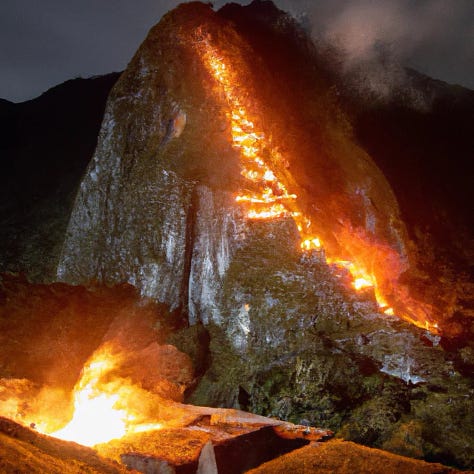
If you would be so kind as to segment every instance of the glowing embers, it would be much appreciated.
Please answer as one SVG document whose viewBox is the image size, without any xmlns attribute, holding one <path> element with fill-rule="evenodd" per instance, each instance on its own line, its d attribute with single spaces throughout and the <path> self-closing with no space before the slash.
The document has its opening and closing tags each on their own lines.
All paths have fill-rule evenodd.
<svg viewBox="0 0 474 474">
<path fill-rule="evenodd" d="M 208 69 L 214 78 L 220 85 L 230 109 L 229 117 L 231 126 L 232 146 L 240 152 L 242 169 L 241 174 L 248 182 L 248 189 L 244 192 L 239 193 L 235 198 L 237 202 L 245 206 L 248 219 L 273 219 L 283 217 L 293 217 L 302 238 L 301 245 L 302 251 L 322 250 L 322 243 L 318 236 L 308 235 L 311 225 L 311 221 L 301 213 L 296 204 L 297 195 L 288 191 L 286 186 L 278 178 L 278 173 L 275 164 L 283 166 L 283 160 L 279 153 L 273 150 L 271 144 L 267 143 L 264 132 L 256 128 L 255 121 L 250 119 L 250 115 L 239 96 L 240 85 L 236 73 L 218 56 L 217 51 L 206 42 L 203 56 Z M 351 274 L 353 279 L 352 286 L 357 290 L 376 287 L 375 279 L 364 270 L 356 267 L 354 263 L 340 260 L 332 260 L 328 259 L 327 262 L 343 267 Z M 273 164 L 273 169 L 262 157 L 269 156 L 269 162 Z"/>
<path fill-rule="evenodd" d="M 310 238 L 303 239 L 300 245 L 302 249 L 308 251 L 314 249 L 321 249 L 322 245 L 320 239 L 317 237 L 314 237 Z"/>
<path fill-rule="evenodd" d="M 273 219 L 286 216 L 288 215 L 286 208 L 280 204 L 276 204 L 266 208 L 265 210 L 256 210 L 252 209 L 248 210 L 247 215 L 248 219 Z"/>
<path fill-rule="evenodd" d="M 285 202 L 294 201 L 298 197 L 294 194 L 290 194 L 286 188 L 277 178 L 274 171 L 269 167 L 261 157 L 263 151 L 267 149 L 264 132 L 254 132 L 254 123 L 248 119 L 244 107 L 240 106 L 231 112 L 232 146 L 240 151 L 242 167 L 241 174 L 249 182 L 249 186 L 254 190 L 238 194 L 235 198 L 237 202 L 247 204 L 247 217 L 251 219 L 269 219 L 287 216 L 291 216 L 291 211 L 285 206 Z"/>
<path fill-rule="evenodd" d="M 338 260 L 327 258 L 327 263 L 332 264 L 339 267 L 345 268 L 351 275 L 353 280 L 352 284 L 353 288 L 357 290 L 361 290 L 365 288 L 372 288 L 376 286 L 376 282 L 374 277 L 370 275 L 363 269 L 356 266 L 353 262 L 342 260 Z"/>
</svg>

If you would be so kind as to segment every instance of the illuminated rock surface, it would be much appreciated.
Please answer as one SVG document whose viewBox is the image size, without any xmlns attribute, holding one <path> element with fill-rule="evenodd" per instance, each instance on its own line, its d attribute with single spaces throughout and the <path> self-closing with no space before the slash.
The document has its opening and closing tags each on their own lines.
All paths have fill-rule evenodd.
<svg viewBox="0 0 474 474">
<path fill-rule="evenodd" d="M 67 474 L 84 472 L 114 474 L 129 472 L 168 474 L 200 473 L 211 474 L 215 472 L 230 474 L 245 472 L 255 466 L 260 466 L 247 472 L 258 473 L 281 473 L 294 472 L 295 474 L 337 472 L 380 473 L 382 468 L 387 473 L 427 474 L 434 473 L 451 474 L 463 472 L 437 464 L 432 464 L 395 455 L 382 451 L 367 448 L 348 442 L 337 441 L 322 443 L 315 443 L 287 454 L 284 452 L 308 443 L 303 440 L 289 442 L 275 436 L 272 426 L 262 428 L 242 425 L 238 428 L 216 424 L 211 432 L 203 431 L 203 424 L 162 433 L 147 442 L 142 438 L 140 446 L 147 453 L 125 452 L 119 456 L 121 463 L 99 456 L 94 449 L 44 436 L 11 421 L 0 417 L 0 467 L 3 474 L 36 473 Z M 120 445 L 98 451 L 110 455 L 113 450 L 120 451 Z M 133 449 L 134 440 L 125 440 L 122 449 Z M 205 454 L 211 449 L 215 451 L 214 455 Z"/>
<path fill-rule="evenodd" d="M 227 270 L 238 247 L 246 244 L 252 221 L 280 219 L 282 226 L 293 226 L 300 239 L 289 237 L 281 241 L 281 247 L 299 246 L 298 239 L 325 251 L 327 261 L 352 274 L 355 287 L 371 286 L 382 311 L 394 312 L 421 327 L 436 331 L 439 317 L 429 303 L 415 298 L 401 276 L 413 267 L 406 232 L 390 185 L 368 155 L 354 143 L 342 113 L 320 84 L 306 93 L 320 104 L 295 110 L 297 101 L 290 92 L 285 99 L 281 94 L 281 83 L 271 79 L 269 70 L 232 24 L 203 6 L 180 7 L 165 18 L 151 32 L 110 94 L 96 152 L 81 184 L 70 221 L 58 272 L 60 280 L 80 283 L 93 279 L 115 283 L 127 280 L 142 291 L 194 321 L 221 323 L 224 308 L 220 288 L 226 284 Z M 309 87 L 292 79 L 292 86 Z"/>
<path fill-rule="evenodd" d="M 427 256 L 410 240 L 392 188 L 370 156 L 357 144 L 327 74 L 318 70 L 318 55 L 291 20 L 266 3 L 251 6 L 268 36 L 288 43 L 276 59 L 260 35 L 252 35 L 252 29 L 239 23 L 250 16 L 246 9 L 229 7 L 216 14 L 204 6 L 181 7 L 163 19 L 151 32 L 110 94 L 96 152 L 82 181 L 69 224 L 58 271 L 60 280 L 83 283 L 92 279 L 112 283 L 128 281 L 152 297 L 176 310 L 188 321 L 219 322 L 223 314 L 222 288 L 235 251 L 244 244 L 251 221 L 277 219 L 297 227 L 302 251 L 323 250 L 327 262 L 340 272 L 349 272 L 354 288 L 372 290 L 382 313 L 394 314 L 423 328 L 457 335 L 466 330 L 453 319 L 469 286 L 464 273 L 460 273 L 457 281 L 451 281 L 441 262 L 435 269 L 436 259 Z M 299 245 L 287 240 L 281 246 Z M 427 282 L 436 277 L 435 286 Z"/>
<path fill-rule="evenodd" d="M 407 474 L 430 473 L 448 474 L 458 472 L 462 472 L 437 464 L 432 464 L 405 458 L 381 451 L 360 446 L 350 442 L 334 441 L 315 446 L 305 447 L 261 466 L 248 472 L 252 474 L 284 474 L 288 472 L 301 473 L 313 473 L 317 474 L 330 473 L 350 474 L 354 472 L 368 474 L 372 473 L 377 474 L 381 472 L 388 474 L 397 474 L 402 472 Z"/>
<path fill-rule="evenodd" d="M 461 467 L 473 467 L 474 414 L 472 376 L 474 353 L 469 305 L 464 259 L 458 276 L 455 265 L 446 267 L 447 253 L 423 252 L 432 238 L 407 219 L 409 204 L 404 200 L 401 214 L 397 202 L 405 187 L 392 186 L 353 136 L 349 122 L 359 123 L 360 141 L 381 154 L 376 138 L 369 141 L 364 124 L 374 118 L 359 104 L 346 105 L 352 115 L 345 115 L 331 74 L 318 69 L 319 58 L 294 22 L 265 1 L 247 7 L 227 6 L 216 15 L 208 6 L 192 3 L 170 13 L 152 31 L 110 93 L 97 148 L 76 196 L 58 268 L 58 279 L 68 283 L 130 283 L 151 300 L 145 322 L 167 327 L 158 343 L 145 330 L 129 349 L 130 373 L 159 397 L 205 405 L 238 408 L 299 423 L 330 428 L 345 438 L 410 456 L 451 463 Z M 11 341 L 41 339 L 32 327 L 22 335 L 9 328 L 7 366 L 3 373 L 5 387 L 26 395 L 39 389 L 34 383 L 60 380 L 67 363 L 72 364 L 67 374 L 69 390 L 77 380 L 80 370 L 116 321 L 113 335 L 123 342 L 132 326 L 124 313 L 141 314 L 126 297 L 121 319 L 104 309 L 96 316 L 100 326 L 81 327 L 74 317 L 71 331 L 60 331 L 72 356 L 56 365 L 54 351 L 41 350 L 37 367 L 28 366 L 28 354 L 18 354 Z M 76 302 L 75 290 L 61 286 L 40 288 L 55 302 L 54 292 L 66 291 Z M 70 347 L 85 328 L 94 336 L 85 347 Z M 27 290 L 20 285 L 5 294 L 23 293 L 25 305 L 29 304 Z M 197 378 L 193 379 L 186 353 L 194 361 Z M 12 388 L 11 379 L 27 381 Z M 148 372 L 147 360 L 159 374 Z M 18 371 L 12 360 L 23 360 Z M 8 321 L 8 304 L 1 317 Z M 84 289 L 86 301 L 94 300 Z M 100 298 L 113 298 L 106 292 Z"/>
</svg>

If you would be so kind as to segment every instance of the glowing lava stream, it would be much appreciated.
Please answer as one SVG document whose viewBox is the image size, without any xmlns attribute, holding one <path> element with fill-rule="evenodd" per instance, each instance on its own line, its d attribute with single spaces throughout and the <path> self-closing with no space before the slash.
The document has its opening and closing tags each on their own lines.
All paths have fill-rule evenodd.
<svg viewBox="0 0 474 474">
<path fill-rule="evenodd" d="M 249 119 L 250 115 L 239 96 L 242 86 L 239 82 L 237 74 L 219 55 L 217 49 L 210 45 L 208 38 L 200 41 L 198 47 L 201 57 L 206 68 L 216 81 L 223 92 L 230 109 L 228 116 L 231 124 L 232 146 L 240 152 L 242 169 L 241 174 L 247 180 L 252 191 L 245 194 L 241 193 L 236 196 L 236 202 L 241 203 L 246 206 L 248 219 L 272 219 L 282 217 L 292 217 L 296 223 L 301 239 L 301 247 L 302 251 L 323 250 L 323 244 L 318 236 L 309 234 L 311 220 L 302 214 L 297 205 L 297 195 L 290 193 L 286 187 L 278 178 L 279 173 L 264 160 L 265 152 L 272 164 L 279 164 L 278 168 L 285 169 L 285 161 L 281 154 L 270 146 L 266 141 L 264 132 L 257 129 L 253 121 Z M 385 314 L 393 315 L 393 311 L 378 290 L 375 276 L 363 268 L 356 266 L 353 262 L 332 258 L 325 258 L 328 264 L 344 268 L 352 275 L 352 287 L 358 291 L 367 288 L 373 288 L 378 305 Z"/>
<path fill-rule="evenodd" d="M 135 389 L 132 385 L 127 385 L 126 381 L 122 379 L 107 383 L 100 380 L 105 377 L 116 367 L 117 359 L 112 353 L 108 346 L 104 346 L 93 355 L 91 360 L 84 366 L 81 377 L 74 389 L 74 412 L 72 420 L 63 428 L 57 431 L 44 434 L 67 441 L 73 441 L 86 446 L 92 446 L 122 437 L 128 433 L 156 430 L 163 427 L 160 423 L 135 424 L 136 416 L 127 410 L 128 401 L 133 394 Z"/>
</svg>

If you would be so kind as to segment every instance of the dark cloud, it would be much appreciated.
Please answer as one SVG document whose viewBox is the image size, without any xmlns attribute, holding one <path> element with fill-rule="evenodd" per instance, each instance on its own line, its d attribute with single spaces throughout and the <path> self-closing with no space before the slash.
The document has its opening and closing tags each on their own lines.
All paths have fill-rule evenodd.
<svg viewBox="0 0 474 474">
<path fill-rule="evenodd" d="M 156 24 L 164 13 L 180 2 L 173 0 L 68 0 L 1 0 L 0 5 L 0 61 L 1 68 L 0 83 L 0 97 L 16 101 L 25 100 L 36 96 L 52 86 L 71 78 L 79 76 L 85 77 L 120 70 L 125 67 L 151 27 Z"/>
<path fill-rule="evenodd" d="M 86 77 L 123 69 L 150 29 L 164 13 L 178 4 L 177 0 L 42 0 L 2 0 L 0 7 L 0 62 L 1 66 L 0 85 L 0 97 L 17 101 L 35 97 L 48 88 L 67 79 L 78 76 Z M 409 65 L 436 78 L 474 88 L 474 8 L 471 0 L 276 0 L 277 5 L 297 16 L 305 15 L 310 20 L 313 35 L 338 44 L 344 52 L 346 68 L 365 62 L 373 61 L 381 47 L 389 51 L 404 64 Z M 220 6 L 226 2 L 219 0 L 215 6 Z"/>
</svg>

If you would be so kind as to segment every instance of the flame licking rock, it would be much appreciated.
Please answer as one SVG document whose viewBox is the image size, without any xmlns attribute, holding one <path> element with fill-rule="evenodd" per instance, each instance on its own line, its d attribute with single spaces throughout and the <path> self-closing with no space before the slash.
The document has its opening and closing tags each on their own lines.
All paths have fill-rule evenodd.
<svg viewBox="0 0 474 474">
<path fill-rule="evenodd" d="M 119 394 L 109 393 L 111 391 L 101 383 L 101 379 L 116 366 L 114 359 L 104 351 L 99 351 L 89 363 L 84 366 L 81 378 L 74 389 L 74 414 L 72 420 L 63 428 L 50 435 L 64 440 L 75 441 L 86 446 L 90 446 L 124 436 L 126 432 L 127 413 L 123 408 L 119 408 Z"/>
<path fill-rule="evenodd" d="M 275 171 L 262 158 L 264 150 L 268 148 L 264 132 L 258 129 L 253 121 L 249 119 L 250 113 L 239 98 L 238 88 L 239 84 L 237 80 L 235 71 L 231 69 L 210 45 L 207 41 L 203 53 L 203 59 L 210 72 L 222 88 L 230 108 L 228 115 L 231 124 L 232 140 L 233 147 L 239 151 L 241 155 L 242 168 L 241 173 L 251 186 L 247 193 L 241 193 L 236 196 L 236 202 L 247 203 L 247 217 L 253 219 L 267 219 L 288 216 L 296 217 L 296 213 L 291 211 L 291 203 L 295 202 L 297 196 L 288 192 L 284 184 L 276 178 Z M 281 161 L 282 157 L 274 150 L 270 149 L 272 156 L 272 161 Z"/>
<path fill-rule="evenodd" d="M 73 441 L 86 446 L 91 446 L 122 437 L 128 433 L 154 430 L 162 428 L 161 423 L 140 423 L 139 415 L 134 409 L 133 399 L 140 397 L 141 388 L 135 386 L 125 379 L 118 378 L 112 374 L 121 360 L 121 355 L 115 351 L 110 344 L 106 344 L 97 350 L 83 368 L 81 377 L 74 389 L 74 411 L 73 418 L 64 428 L 47 434 L 57 438 L 69 441 Z"/>
<path fill-rule="evenodd" d="M 364 242 L 364 251 L 359 254 L 349 251 L 361 245 L 356 239 L 348 243 L 344 236 L 340 236 L 340 241 L 348 252 L 355 258 L 352 262 L 335 254 L 330 254 L 330 248 L 324 248 L 324 244 L 319 236 L 314 234 L 314 230 L 310 217 L 304 214 L 298 202 L 297 187 L 287 169 L 288 163 L 258 123 L 255 104 L 247 99 L 249 92 L 240 79 L 238 72 L 225 56 L 225 52 L 219 50 L 213 45 L 211 35 L 204 32 L 200 26 L 196 32 L 196 48 L 205 67 L 215 81 L 218 94 L 223 97 L 227 107 L 227 116 L 230 123 L 232 146 L 240 153 L 243 182 L 242 191 L 236 195 L 235 200 L 244 207 L 248 219 L 265 219 L 292 218 L 295 222 L 301 238 L 301 247 L 302 251 L 323 250 L 327 263 L 345 270 L 351 275 L 353 288 L 357 291 L 372 289 L 381 311 L 388 315 L 396 313 L 387 300 L 394 300 L 387 295 L 393 292 L 392 285 L 384 281 L 378 281 L 377 277 L 386 273 L 379 268 L 373 268 L 373 255 L 366 259 L 364 255 L 367 246 Z M 408 304 L 398 305 L 397 314 L 416 325 L 437 333 L 437 325 L 431 323 L 428 312 L 423 305 L 411 312 L 405 308 L 413 306 L 411 297 L 404 295 Z M 387 248 L 385 259 L 388 266 L 394 252 Z M 395 279 L 402 271 L 398 264 L 394 269 Z M 382 246 L 375 246 L 373 253 L 377 254 Z"/>
</svg>

